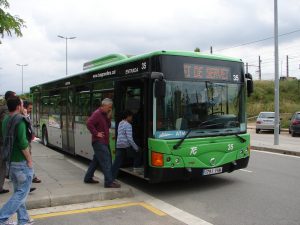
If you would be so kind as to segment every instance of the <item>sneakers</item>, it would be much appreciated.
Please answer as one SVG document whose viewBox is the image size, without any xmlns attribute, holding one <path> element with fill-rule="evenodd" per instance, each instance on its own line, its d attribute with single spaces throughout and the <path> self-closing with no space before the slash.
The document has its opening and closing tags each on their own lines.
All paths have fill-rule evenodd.
<svg viewBox="0 0 300 225">
<path fill-rule="evenodd" d="M 42 182 L 39 178 L 35 177 L 32 179 L 32 183 L 41 183 Z"/>
<path fill-rule="evenodd" d="M 114 183 L 113 181 L 110 185 L 106 185 L 103 187 L 108 188 L 119 188 L 122 186 L 120 184 L 114 181 Z"/>
<path fill-rule="evenodd" d="M 33 225 L 34 223 L 34 221 L 30 221 L 25 224 L 23 225 Z"/>
<path fill-rule="evenodd" d="M 2 189 L 0 192 L 0 194 L 4 194 L 9 192 L 9 190 L 7 189 Z"/>
<path fill-rule="evenodd" d="M 34 187 L 30 188 L 30 193 L 36 190 L 36 189 L 37 188 Z"/>
<path fill-rule="evenodd" d="M 1 225 L 17 225 L 17 222 L 13 222 L 13 221 L 9 219 L 10 220 L 8 220 L 5 222 L 0 224 Z"/>
</svg>

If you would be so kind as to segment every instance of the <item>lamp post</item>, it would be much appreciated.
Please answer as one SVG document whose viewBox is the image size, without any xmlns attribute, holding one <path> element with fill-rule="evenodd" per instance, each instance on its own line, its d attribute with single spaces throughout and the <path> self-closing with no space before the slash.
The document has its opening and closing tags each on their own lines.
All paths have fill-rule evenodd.
<svg viewBox="0 0 300 225">
<path fill-rule="evenodd" d="M 23 93 L 23 68 L 24 66 L 28 66 L 28 64 L 16 64 L 16 65 L 21 67 L 22 69 L 21 68 L 22 74 L 22 95 Z"/>
<path fill-rule="evenodd" d="M 274 42 L 275 62 L 275 94 L 274 98 L 275 112 L 275 118 L 274 137 L 274 145 L 279 145 L 279 120 L 279 86 L 278 63 L 278 19 L 278 13 L 277 0 L 274 0 Z"/>
<path fill-rule="evenodd" d="M 63 39 L 65 39 L 66 43 L 66 77 L 68 74 L 68 65 L 67 67 L 68 63 L 67 65 L 68 54 L 68 50 L 67 45 L 68 39 L 74 39 L 77 37 L 66 37 L 68 36 L 65 37 L 60 35 L 56 36 Z"/>
</svg>

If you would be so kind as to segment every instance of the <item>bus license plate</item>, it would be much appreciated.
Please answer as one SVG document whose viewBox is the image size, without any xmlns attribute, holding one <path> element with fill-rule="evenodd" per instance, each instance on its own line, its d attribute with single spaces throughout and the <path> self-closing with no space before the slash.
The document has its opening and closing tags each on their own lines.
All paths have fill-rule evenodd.
<svg viewBox="0 0 300 225">
<path fill-rule="evenodd" d="M 222 167 L 218 167 L 216 168 L 208 169 L 204 169 L 202 173 L 203 176 L 208 175 L 216 174 L 221 173 L 222 173 L 222 169 L 224 169 Z"/>
</svg>

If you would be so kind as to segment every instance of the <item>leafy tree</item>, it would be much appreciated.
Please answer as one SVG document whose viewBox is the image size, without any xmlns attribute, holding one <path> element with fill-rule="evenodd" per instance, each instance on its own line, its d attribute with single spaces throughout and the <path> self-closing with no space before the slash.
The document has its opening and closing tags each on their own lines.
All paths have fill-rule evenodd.
<svg viewBox="0 0 300 225">
<path fill-rule="evenodd" d="M 26 27 L 25 24 L 24 26 L 25 21 L 17 16 L 13 16 L 9 13 L 4 11 L 4 9 L 8 9 L 9 8 L 9 4 L 7 0 L 0 0 L 0 34 L 2 38 L 4 37 L 5 33 L 9 36 L 12 36 L 12 32 L 14 32 L 18 38 L 22 36 L 21 28 Z M 1 45 L 1 41 L 0 39 L 0 43 Z"/>
<path fill-rule="evenodd" d="M 196 47 L 194 51 L 195 52 L 200 52 L 200 48 L 198 47 Z"/>
</svg>

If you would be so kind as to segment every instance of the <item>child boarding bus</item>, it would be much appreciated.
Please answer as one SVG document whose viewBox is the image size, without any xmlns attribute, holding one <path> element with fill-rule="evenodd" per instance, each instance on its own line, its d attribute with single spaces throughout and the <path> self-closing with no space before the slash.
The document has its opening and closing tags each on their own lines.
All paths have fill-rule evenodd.
<svg viewBox="0 0 300 225">
<path fill-rule="evenodd" d="M 136 143 L 142 150 L 144 171 L 135 174 L 132 168 L 132 159 L 129 155 L 124 162 L 121 169 L 127 172 L 153 182 L 159 182 L 224 173 L 247 167 L 250 154 L 250 137 L 247 132 L 246 113 L 246 97 L 253 92 L 253 83 L 251 74 L 245 74 L 243 62 L 239 59 L 193 52 L 167 51 L 157 51 L 151 53 L 134 56 L 128 56 L 120 54 L 113 54 L 88 62 L 84 64 L 83 72 L 57 80 L 31 87 L 31 91 L 33 102 L 33 122 L 37 136 L 41 138 L 44 145 L 56 147 L 70 154 L 92 159 L 93 151 L 91 144 L 91 135 L 86 126 L 86 122 L 91 113 L 98 108 L 104 98 L 110 98 L 114 100 L 112 125 L 110 131 L 110 147 L 113 159 L 115 154 L 116 134 L 121 112 L 128 110 L 133 111 L 133 136 Z"/>
</svg>

